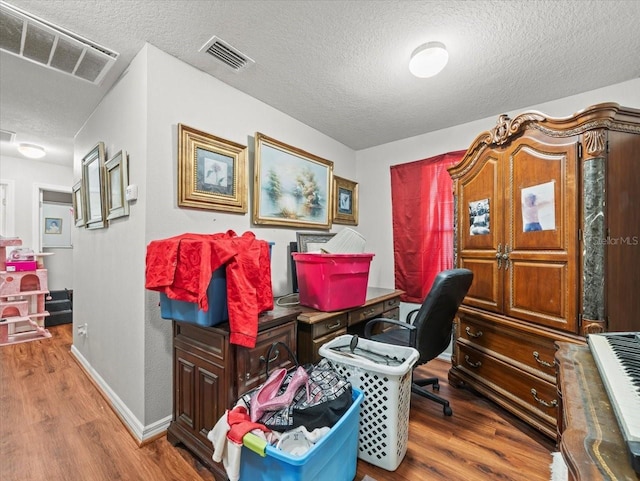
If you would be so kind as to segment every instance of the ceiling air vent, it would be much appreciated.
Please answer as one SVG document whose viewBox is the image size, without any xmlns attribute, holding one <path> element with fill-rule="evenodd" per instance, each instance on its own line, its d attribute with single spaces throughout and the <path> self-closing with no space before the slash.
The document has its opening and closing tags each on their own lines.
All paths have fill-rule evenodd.
<svg viewBox="0 0 640 481">
<path fill-rule="evenodd" d="M 108 71 L 118 58 L 118 54 L 64 29 L 32 15 L 0 0 L 0 49 L 19 57 L 41 65 L 73 76 L 95 84 L 100 84 Z"/>
<path fill-rule="evenodd" d="M 13 143 L 15 139 L 16 133 L 8 130 L 0 129 L 0 141 L 3 142 Z"/>
<path fill-rule="evenodd" d="M 212 56 L 232 69 L 237 72 L 246 68 L 255 63 L 253 60 L 218 37 L 214 36 L 200 49 L 201 52 L 205 52 Z"/>
</svg>

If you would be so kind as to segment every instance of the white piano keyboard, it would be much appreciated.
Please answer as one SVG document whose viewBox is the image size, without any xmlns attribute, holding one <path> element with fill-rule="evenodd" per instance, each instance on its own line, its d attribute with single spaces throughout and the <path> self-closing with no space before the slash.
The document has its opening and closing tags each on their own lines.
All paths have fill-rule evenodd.
<svg viewBox="0 0 640 481">
<path fill-rule="evenodd" d="M 587 339 L 590 349 L 595 361 L 628 448 L 632 465 L 636 471 L 640 471 L 640 333 L 606 333 L 602 334 L 590 334 Z"/>
</svg>

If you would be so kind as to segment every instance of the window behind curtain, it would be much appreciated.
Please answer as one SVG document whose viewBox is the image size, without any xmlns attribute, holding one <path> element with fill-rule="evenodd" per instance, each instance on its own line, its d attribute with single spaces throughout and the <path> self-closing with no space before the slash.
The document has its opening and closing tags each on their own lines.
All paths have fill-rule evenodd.
<svg viewBox="0 0 640 481">
<path fill-rule="evenodd" d="M 417 161 L 391 167 L 392 216 L 395 274 L 395 287 L 406 292 L 402 297 L 403 302 L 421 303 L 430 289 L 437 272 L 453 267 L 453 205 L 452 182 L 447 169 L 461 160 L 466 151 L 456 151 Z"/>
</svg>

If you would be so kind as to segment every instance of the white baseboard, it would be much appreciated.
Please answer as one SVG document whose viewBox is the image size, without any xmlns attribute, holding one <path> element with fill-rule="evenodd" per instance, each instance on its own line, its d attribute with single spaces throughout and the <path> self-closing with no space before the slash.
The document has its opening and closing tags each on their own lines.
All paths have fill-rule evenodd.
<svg viewBox="0 0 640 481">
<path fill-rule="evenodd" d="M 139 445 L 150 439 L 155 437 L 167 430 L 172 419 L 171 415 L 157 421 L 147 426 L 143 425 L 98 373 L 93 368 L 76 347 L 72 344 L 71 352 L 87 374 L 109 403 L 116 414 L 135 439 Z"/>
</svg>

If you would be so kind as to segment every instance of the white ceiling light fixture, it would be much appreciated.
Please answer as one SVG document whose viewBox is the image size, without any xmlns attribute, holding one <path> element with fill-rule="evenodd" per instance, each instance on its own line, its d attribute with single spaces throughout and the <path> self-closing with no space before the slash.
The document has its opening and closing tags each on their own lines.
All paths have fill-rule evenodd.
<svg viewBox="0 0 640 481">
<path fill-rule="evenodd" d="M 20 153 L 26 157 L 36 159 L 44 157 L 46 153 L 45 149 L 39 145 L 26 143 L 20 143 L 17 148 Z"/>
<path fill-rule="evenodd" d="M 447 63 L 449 56 L 445 46 L 442 42 L 427 42 L 420 46 L 413 51 L 409 64 L 409 71 L 415 76 L 421 78 L 428 78 L 436 75 L 443 70 Z"/>
</svg>

